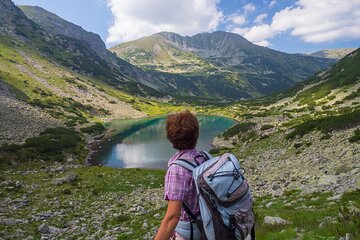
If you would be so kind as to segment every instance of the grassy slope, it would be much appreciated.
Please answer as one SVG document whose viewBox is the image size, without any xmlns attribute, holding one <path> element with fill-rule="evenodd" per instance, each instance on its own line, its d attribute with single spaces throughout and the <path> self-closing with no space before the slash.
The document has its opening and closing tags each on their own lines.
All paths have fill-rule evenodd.
<svg viewBox="0 0 360 240">
<path fill-rule="evenodd" d="M 186 73 L 190 72 L 195 73 L 204 73 L 215 70 L 217 69 L 194 54 L 181 51 L 165 41 L 161 36 L 154 35 L 149 37 L 142 38 L 131 42 L 124 43 L 118 46 L 109 49 L 120 57 L 146 70 L 154 70 L 173 73 Z"/>
<path fill-rule="evenodd" d="M 0 37 L 0 47 L 1 51 L 0 60 L 0 78 L 15 89 L 18 94 L 18 97 L 32 104 L 40 106 L 53 113 L 54 116 L 64 118 L 64 120 L 70 120 L 64 114 L 68 116 L 70 113 L 74 113 L 80 119 L 96 120 L 100 117 L 106 115 L 101 106 L 92 102 L 98 98 L 100 98 L 99 93 L 104 93 L 103 100 L 114 98 L 121 102 L 129 103 L 136 102 L 137 99 L 128 94 L 118 90 L 100 81 L 96 78 L 74 72 L 66 68 L 55 64 L 37 53 L 37 51 L 21 43 L 12 41 L 7 37 Z M 89 97 L 77 96 L 79 92 L 88 92 Z"/>
</svg>

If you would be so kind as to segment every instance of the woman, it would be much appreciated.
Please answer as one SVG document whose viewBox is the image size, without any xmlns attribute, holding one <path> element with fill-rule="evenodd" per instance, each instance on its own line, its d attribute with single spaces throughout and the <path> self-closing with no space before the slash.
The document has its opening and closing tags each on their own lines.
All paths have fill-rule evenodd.
<svg viewBox="0 0 360 240">
<path fill-rule="evenodd" d="M 173 163 L 178 159 L 184 159 L 192 161 L 198 165 L 205 161 L 205 157 L 195 148 L 199 134 L 199 126 L 197 118 L 187 110 L 179 113 L 168 116 L 166 124 L 167 139 L 171 142 L 174 148 L 178 150 L 168 161 L 168 169 L 165 178 L 165 194 L 164 198 L 168 201 L 167 211 L 163 219 L 157 234 L 154 240 L 183 239 L 191 239 L 191 227 L 193 230 L 193 239 L 200 239 L 200 232 L 195 223 L 191 223 L 191 217 L 186 212 L 190 210 L 193 215 L 198 216 L 200 211 L 198 201 L 195 184 L 192 177 L 192 173 L 184 168 Z M 187 211 L 183 208 L 184 204 L 188 207 Z"/>
</svg>

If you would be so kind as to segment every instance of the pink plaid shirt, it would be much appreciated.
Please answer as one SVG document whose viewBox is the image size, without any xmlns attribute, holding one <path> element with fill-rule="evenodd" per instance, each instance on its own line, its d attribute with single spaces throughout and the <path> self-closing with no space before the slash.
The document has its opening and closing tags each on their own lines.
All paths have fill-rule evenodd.
<svg viewBox="0 0 360 240">
<path fill-rule="evenodd" d="M 199 207 L 195 184 L 190 171 L 180 166 L 173 164 L 176 159 L 180 158 L 193 161 L 196 156 L 201 156 L 201 152 L 195 149 L 185 150 L 179 151 L 172 156 L 168 162 L 168 168 L 167 172 L 165 176 L 165 183 L 164 185 L 165 189 L 164 200 L 176 200 L 185 202 L 190 209 L 193 214 L 197 214 L 199 211 Z M 190 221 L 191 219 L 185 211 L 186 210 L 182 209 L 181 214 L 180 221 Z M 197 157 L 196 159 L 199 164 L 203 163 L 206 159 L 203 157 Z"/>
</svg>

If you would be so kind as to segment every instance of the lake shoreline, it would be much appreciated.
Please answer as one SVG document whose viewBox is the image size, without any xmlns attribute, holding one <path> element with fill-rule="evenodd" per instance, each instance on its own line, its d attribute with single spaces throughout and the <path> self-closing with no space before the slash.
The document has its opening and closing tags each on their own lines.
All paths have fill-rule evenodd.
<svg viewBox="0 0 360 240">
<path fill-rule="evenodd" d="M 164 141 L 166 138 L 162 133 L 160 138 L 157 134 L 158 130 L 163 131 L 161 126 L 157 124 L 164 125 L 164 120 L 167 116 L 161 115 L 132 120 L 133 119 L 120 119 L 118 123 L 114 120 L 106 123 L 106 129 L 100 134 L 92 137 L 87 143 L 89 152 L 86 161 L 85 165 L 89 166 L 96 165 L 94 166 L 108 165 L 113 167 L 122 168 L 132 167 L 139 168 L 148 168 L 163 169 L 162 160 L 167 157 L 168 151 L 166 146 L 164 149 Z M 124 151 L 124 147 L 128 149 L 132 148 L 137 145 L 136 140 L 130 140 L 135 141 L 135 145 L 131 146 L 127 145 L 128 142 L 121 144 L 126 137 L 126 139 L 136 133 L 137 132 L 144 131 L 148 132 L 140 138 L 142 142 L 144 137 L 147 138 L 145 145 L 150 144 L 152 149 L 156 146 L 161 146 L 160 155 L 157 154 L 156 151 L 150 150 L 150 155 L 148 155 L 147 149 L 143 154 L 137 150 L 131 149 L 141 156 L 151 156 L 149 161 L 145 165 L 138 160 L 131 160 L 127 162 L 127 167 L 123 166 L 122 157 L 118 158 L 120 160 L 116 160 L 117 156 L 125 156 L 122 154 L 111 157 L 111 163 L 104 159 L 104 155 L 116 150 L 112 148 L 116 145 L 120 144 L 120 151 Z M 200 143 L 199 148 L 207 150 L 207 151 L 213 148 L 211 144 L 216 136 L 220 135 L 224 131 L 232 125 L 236 124 L 236 120 L 224 116 L 203 114 L 197 114 L 203 125 L 203 137 L 199 139 Z M 156 141 L 160 140 L 160 145 L 156 145 Z M 143 166 L 136 166 L 138 162 L 142 164 Z M 146 130 L 149 128 L 155 128 L 152 130 Z M 154 142 L 150 139 L 154 136 Z M 172 149 L 170 145 L 168 149 Z M 120 154 L 118 153 L 112 152 L 115 154 Z M 139 137 L 134 137 L 138 139 Z"/>
</svg>

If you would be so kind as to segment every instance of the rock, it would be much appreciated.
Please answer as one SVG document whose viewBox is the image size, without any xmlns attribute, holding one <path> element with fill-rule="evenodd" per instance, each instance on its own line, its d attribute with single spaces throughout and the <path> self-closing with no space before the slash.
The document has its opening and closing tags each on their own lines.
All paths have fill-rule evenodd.
<svg viewBox="0 0 360 240">
<path fill-rule="evenodd" d="M 62 165 L 60 166 L 55 169 L 54 168 L 54 172 L 64 172 L 66 169 L 64 165 Z"/>
<path fill-rule="evenodd" d="M 353 239 L 350 233 L 347 233 L 345 237 L 345 240 L 352 240 Z"/>
<path fill-rule="evenodd" d="M 272 196 L 275 197 L 279 197 L 284 195 L 284 190 L 282 189 L 277 189 L 277 190 L 272 192 Z"/>
<path fill-rule="evenodd" d="M 45 234 L 49 232 L 50 228 L 49 230 L 49 226 L 44 223 L 43 223 L 38 227 L 38 230 L 41 234 Z"/>
<path fill-rule="evenodd" d="M 273 191 L 274 190 L 277 190 L 281 188 L 282 187 L 278 184 L 274 183 L 272 186 Z"/>
<path fill-rule="evenodd" d="M 358 190 L 360 190 L 360 179 L 358 179 L 355 185 L 355 188 Z"/>
<path fill-rule="evenodd" d="M 338 180 L 338 177 L 335 175 L 323 175 L 323 177 L 322 175 L 318 181 L 319 186 L 320 185 L 324 185 L 327 186 L 336 184 Z"/>
<path fill-rule="evenodd" d="M 7 225 L 14 225 L 18 222 L 14 219 L 3 219 L 1 222 L 2 224 Z"/>
<path fill-rule="evenodd" d="M 353 240 L 352 236 L 350 236 L 352 235 L 348 233 L 344 236 L 346 237 L 340 237 L 339 240 Z"/>
<path fill-rule="evenodd" d="M 307 195 L 312 194 L 318 191 L 316 188 L 314 188 L 306 186 L 301 186 L 301 191 L 300 195 L 303 196 Z"/>
<path fill-rule="evenodd" d="M 75 173 L 72 172 L 67 175 L 63 177 L 54 179 L 52 182 L 54 185 L 61 185 L 65 183 L 70 183 L 75 181 L 78 177 L 79 176 Z"/>
<path fill-rule="evenodd" d="M 274 203 L 271 201 L 265 205 L 267 208 L 268 208 Z"/>
<path fill-rule="evenodd" d="M 161 214 L 157 213 L 153 215 L 153 217 L 158 218 L 161 216 L 159 215 Z"/>
<path fill-rule="evenodd" d="M 264 223 L 270 225 L 282 225 L 289 224 L 292 223 L 288 221 L 279 217 L 277 217 L 265 216 L 264 219 Z"/>
<path fill-rule="evenodd" d="M 61 233 L 61 229 L 59 228 L 54 227 L 50 226 L 49 229 L 49 233 L 53 235 L 57 235 L 57 234 Z"/>
<path fill-rule="evenodd" d="M 330 197 L 327 198 L 328 201 L 333 201 L 340 200 L 342 198 L 342 194 L 340 194 Z"/>
</svg>

